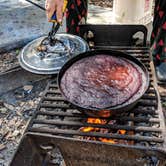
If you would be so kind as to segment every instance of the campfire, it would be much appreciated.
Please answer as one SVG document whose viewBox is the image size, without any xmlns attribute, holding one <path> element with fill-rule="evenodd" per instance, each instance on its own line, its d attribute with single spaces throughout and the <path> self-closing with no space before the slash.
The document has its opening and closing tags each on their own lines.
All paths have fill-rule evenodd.
<svg viewBox="0 0 166 166">
<path fill-rule="evenodd" d="M 57 78 L 49 82 L 47 86 L 42 99 L 34 116 L 28 126 L 26 131 L 26 135 L 21 142 L 15 155 L 11 166 L 19 165 L 20 162 L 24 161 L 27 163 L 36 163 L 33 165 L 57 165 L 56 158 L 55 149 L 58 148 L 65 162 L 66 166 L 78 166 L 91 165 L 100 166 L 119 165 L 134 166 L 145 165 L 150 166 L 165 165 L 165 146 L 166 148 L 165 125 L 164 118 L 161 107 L 161 102 L 159 97 L 155 80 L 153 64 L 151 58 L 149 48 L 143 47 L 128 47 L 120 46 L 121 42 L 118 43 L 118 47 L 109 46 L 110 39 L 114 39 L 114 33 L 105 33 L 106 31 L 115 30 L 119 35 L 118 40 L 126 33 L 120 33 L 119 27 L 106 26 L 102 27 L 94 25 L 96 26 L 84 27 L 86 28 L 80 32 L 83 34 L 87 31 L 87 28 L 95 32 L 97 36 L 94 40 L 95 45 L 93 49 L 106 48 L 104 49 L 114 48 L 126 52 L 139 59 L 148 69 L 150 77 L 150 83 L 149 88 L 144 95 L 130 111 L 125 113 L 123 111 L 128 109 L 122 109 L 122 113 L 123 114 L 113 114 L 113 111 L 109 111 L 105 110 L 96 112 L 78 109 L 67 102 L 61 94 L 58 87 Z M 104 32 L 100 32 L 101 29 Z"/>
<path fill-rule="evenodd" d="M 114 133 L 115 134 L 119 134 L 123 135 L 127 133 L 127 131 L 126 130 L 122 130 L 118 129 L 119 130 L 114 130 L 102 128 L 93 127 L 89 126 L 90 127 L 84 127 L 80 128 L 80 131 L 85 132 L 95 132 L 106 133 L 110 133 L 110 135 Z M 98 118 L 88 118 L 87 121 L 88 124 L 103 124 L 101 125 L 108 124 L 113 125 L 117 123 L 117 121 L 115 120 L 102 119 Z M 87 136 L 84 136 L 83 139 L 97 141 L 105 142 L 109 143 L 116 144 L 122 143 L 122 140 L 114 139 L 100 138 L 99 136 L 99 138 Z M 129 144 L 129 141 L 124 141 L 123 139 L 123 143 L 125 144 Z"/>
</svg>

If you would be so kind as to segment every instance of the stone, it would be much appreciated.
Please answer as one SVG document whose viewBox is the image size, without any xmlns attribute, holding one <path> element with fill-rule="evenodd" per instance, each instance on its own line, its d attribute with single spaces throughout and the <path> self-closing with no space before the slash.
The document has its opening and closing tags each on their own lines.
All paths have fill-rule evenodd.
<svg viewBox="0 0 166 166">
<path fill-rule="evenodd" d="M 8 110 L 6 109 L 8 108 L 3 107 L 1 108 L 0 109 L 0 113 L 5 114 L 6 114 Z"/>
<path fill-rule="evenodd" d="M 0 144 L 0 151 L 4 150 L 6 147 L 4 144 Z"/>
<path fill-rule="evenodd" d="M 23 88 L 23 90 L 28 92 L 29 93 L 32 91 L 33 87 L 32 85 L 25 85 Z"/>
<path fill-rule="evenodd" d="M 7 109 L 12 110 L 16 109 L 15 108 L 14 106 L 10 104 L 4 103 L 4 105 Z"/>
<path fill-rule="evenodd" d="M 15 137 L 19 135 L 20 133 L 20 131 L 16 130 L 15 130 L 12 135 L 12 137 Z"/>
</svg>

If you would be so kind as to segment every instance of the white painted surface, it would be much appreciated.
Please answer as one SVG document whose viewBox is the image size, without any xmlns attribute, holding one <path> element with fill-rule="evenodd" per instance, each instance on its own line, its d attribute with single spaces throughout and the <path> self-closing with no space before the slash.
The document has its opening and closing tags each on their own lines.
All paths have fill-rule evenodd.
<svg viewBox="0 0 166 166">
<path fill-rule="evenodd" d="M 152 17 L 152 9 L 153 1 L 151 0 L 114 0 L 113 7 L 113 18 L 115 22 L 120 23 L 137 24 L 147 24 L 151 21 Z"/>
</svg>

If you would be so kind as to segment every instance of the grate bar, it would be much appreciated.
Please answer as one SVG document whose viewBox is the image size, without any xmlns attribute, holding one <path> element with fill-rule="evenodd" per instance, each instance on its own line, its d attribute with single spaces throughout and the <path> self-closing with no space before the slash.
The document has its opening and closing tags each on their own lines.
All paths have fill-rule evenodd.
<svg viewBox="0 0 166 166">
<path fill-rule="evenodd" d="M 44 108 L 64 108 L 69 109 L 70 107 L 70 105 L 68 104 L 45 104 L 41 103 L 40 105 L 40 109 L 41 107 Z"/>
<path fill-rule="evenodd" d="M 56 90 L 49 90 L 45 93 L 50 94 L 60 94 L 60 92 L 57 88 Z"/>
<path fill-rule="evenodd" d="M 144 94 L 142 97 L 142 99 L 145 99 L 156 100 L 156 96 L 151 96 L 147 94 Z"/>
<path fill-rule="evenodd" d="M 109 129 L 113 130 L 113 129 L 117 130 L 121 129 L 122 130 L 132 131 L 143 132 L 157 132 L 161 133 L 163 131 L 159 128 L 156 128 L 140 126 L 129 126 L 113 124 L 114 125 L 108 124 L 98 124 L 82 122 L 74 121 L 68 121 L 62 120 L 64 121 L 56 120 L 34 120 L 34 124 L 44 124 L 53 125 L 64 126 L 77 127 L 81 128 L 82 127 L 91 127 L 98 128 Z"/>
<path fill-rule="evenodd" d="M 154 110 L 150 110 L 150 106 L 149 109 L 144 110 L 140 109 L 136 109 L 129 111 L 132 113 L 136 114 L 140 114 L 149 115 L 147 114 L 152 115 L 156 115 L 154 116 L 158 115 L 158 112 Z M 152 106 L 152 108 L 153 108 L 153 107 Z"/>
<path fill-rule="evenodd" d="M 50 88 L 58 88 L 58 85 L 54 84 L 50 84 L 49 87 Z"/>
<path fill-rule="evenodd" d="M 97 124 L 89 123 L 83 122 L 85 123 L 74 121 L 67 121 L 51 120 L 34 120 L 34 124 L 43 124 L 58 125 L 63 126 L 63 125 L 67 126 L 82 127 L 91 127 L 98 128 L 113 129 L 117 129 L 115 130 L 119 129 L 128 130 L 137 131 L 156 132 L 160 132 L 163 131 L 159 128 L 156 128 L 140 126 L 130 126 L 120 125 L 114 124 L 116 125 L 104 124 Z"/>
<path fill-rule="evenodd" d="M 101 138 L 116 139 L 133 140 L 141 142 L 140 141 L 154 142 L 158 143 L 162 143 L 165 141 L 161 138 L 153 137 L 144 136 L 132 135 L 134 136 L 130 135 L 113 134 L 112 135 L 104 133 L 90 132 L 87 133 L 76 130 L 68 130 L 70 129 L 66 130 L 60 129 L 54 128 L 56 129 L 46 128 L 47 127 L 40 128 L 32 127 L 30 130 L 30 132 L 48 133 L 51 134 L 59 134 L 69 136 L 84 136 Z"/>
<path fill-rule="evenodd" d="M 157 107 L 157 103 L 152 100 L 144 100 L 140 99 L 138 102 L 139 105 L 144 106 L 152 106 Z"/>
<path fill-rule="evenodd" d="M 57 96 L 59 97 L 43 97 L 43 101 L 64 101 L 65 99 L 61 96 Z"/>
<path fill-rule="evenodd" d="M 124 114 L 109 118 L 101 118 L 99 119 L 114 120 L 118 120 L 113 124 L 97 124 L 87 123 L 87 118 L 91 118 L 85 114 L 80 112 L 70 104 L 62 97 L 56 81 L 51 81 L 46 90 L 45 94 L 39 107 L 35 117 L 32 122 L 28 131 L 56 135 L 60 135 L 64 137 L 83 139 L 84 135 L 86 137 L 109 138 L 107 139 L 131 140 L 133 141 L 133 146 L 137 146 L 137 142 L 139 143 L 150 142 L 150 144 L 142 144 L 145 148 L 151 145 L 152 142 L 153 147 L 161 148 L 165 146 L 163 131 L 162 119 L 159 115 L 159 111 L 162 111 L 158 107 L 158 102 L 160 102 L 155 88 L 155 84 L 153 74 L 154 71 L 151 63 L 152 59 L 150 53 L 149 48 L 145 47 L 107 47 L 103 47 L 99 46 L 94 48 L 114 49 L 118 50 L 123 51 L 135 57 L 141 61 L 147 68 L 149 72 L 150 80 L 150 84 L 148 90 L 138 102 L 135 108 L 129 111 L 130 113 L 124 113 Z M 93 132 L 84 132 L 80 131 L 80 127 L 90 127 L 99 128 L 103 130 L 107 130 L 111 133 Z M 116 132 L 121 129 L 122 130 L 127 130 L 126 134 L 122 135 Z M 130 116 L 131 112 L 133 116 Z"/>
<path fill-rule="evenodd" d="M 153 118 L 139 117 L 134 117 L 122 116 L 124 117 L 119 117 L 103 118 L 99 118 L 102 119 L 116 120 L 125 121 L 141 122 L 159 123 L 161 121 L 157 118 Z M 78 117 L 80 118 L 81 116 L 81 119 L 87 119 L 87 115 L 79 113 L 74 113 L 62 112 L 58 112 L 42 111 L 38 111 L 37 114 L 38 115 L 56 116 L 65 117 Z M 91 118 L 93 117 L 88 117 Z"/>
</svg>

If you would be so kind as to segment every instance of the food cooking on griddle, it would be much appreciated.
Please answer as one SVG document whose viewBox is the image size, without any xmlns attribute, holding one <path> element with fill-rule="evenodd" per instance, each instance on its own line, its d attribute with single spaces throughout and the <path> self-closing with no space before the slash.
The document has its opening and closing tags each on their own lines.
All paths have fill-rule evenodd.
<svg viewBox="0 0 166 166">
<path fill-rule="evenodd" d="M 77 105 L 80 105 L 85 108 L 97 108 L 102 109 L 119 105 L 125 102 L 131 98 L 134 94 L 138 92 L 138 91 L 141 86 L 143 79 L 143 74 L 137 65 L 130 61 L 126 59 L 108 55 L 101 54 L 93 56 L 84 58 L 76 62 L 71 66 L 69 68 L 64 74 L 61 80 L 60 88 L 67 99 L 71 102 Z"/>
</svg>

